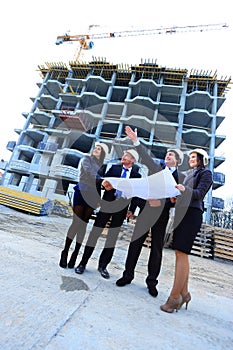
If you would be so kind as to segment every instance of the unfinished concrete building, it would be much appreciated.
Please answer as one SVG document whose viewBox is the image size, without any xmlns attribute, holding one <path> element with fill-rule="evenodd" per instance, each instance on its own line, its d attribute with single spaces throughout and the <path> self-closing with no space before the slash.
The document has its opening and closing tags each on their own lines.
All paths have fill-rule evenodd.
<svg viewBox="0 0 233 350">
<path fill-rule="evenodd" d="M 226 159 L 215 156 L 215 151 L 226 138 L 218 134 L 217 129 L 224 119 L 218 112 L 225 100 L 230 79 L 224 78 L 219 79 L 215 73 L 163 67 L 155 63 L 144 62 L 135 66 L 123 66 L 96 59 L 88 63 L 72 62 L 68 65 L 61 63 L 48 63 L 38 67 L 43 80 L 38 85 L 39 89 L 38 94 L 33 100 L 32 109 L 27 113 L 22 113 L 26 120 L 22 130 L 15 130 L 19 135 L 17 143 L 9 141 L 7 148 L 13 152 L 8 164 L 1 164 L 1 168 L 5 170 L 1 185 L 6 187 L 51 199 L 55 198 L 68 200 L 78 177 L 78 164 L 83 155 L 90 152 L 96 140 L 107 143 L 110 151 L 108 161 L 115 161 L 121 157 L 122 151 L 128 147 L 129 143 L 124 131 L 126 124 L 137 128 L 139 137 L 157 159 L 163 159 L 167 148 L 178 147 L 184 152 L 197 147 L 205 149 L 210 157 L 209 168 L 214 172 L 214 184 L 206 199 L 207 219 L 213 208 L 220 209 L 223 205 L 222 199 L 214 197 L 213 191 L 225 182 L 224 174 L 218 172 L 217 168 Z M 187 156 L 183 165 L 183 170 L 188 169 Z"/>
</svg>

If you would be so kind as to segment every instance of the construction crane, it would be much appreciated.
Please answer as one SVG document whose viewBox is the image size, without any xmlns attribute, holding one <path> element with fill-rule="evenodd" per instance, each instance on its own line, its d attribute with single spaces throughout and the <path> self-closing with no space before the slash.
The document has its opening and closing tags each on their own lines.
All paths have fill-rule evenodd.
<svg viewBox="0 0 233 350">
<path fill-rule="evenodd" d="M 57 36 L 56 45 L 59 45 L 65 42 L 74 42 L 78 41 L 80 45 L 76 60 L 79 60 L 82 50 L 91 50 L 94 46 L 94 40 L 99 39 L 115 38 L 133 36 L 151 35 L 160 34 L 173 34 L 185 32 L 201 32 L 213 30 L 219 30 L 224 29 L 229 27 L 226 23 L 219 23 L 215 24 L 197 25 L 184 26 L 162 27 L 158 28 L 146 29 L 141 29 L 118 31 L 108 32 L 92 34 L 90 33 L 90 29 L 96 25 L 90 25 L 89 29 L 87 34 L 83 34 L 73 35 L 65 34 L 61 36 Z"/>
</svg>

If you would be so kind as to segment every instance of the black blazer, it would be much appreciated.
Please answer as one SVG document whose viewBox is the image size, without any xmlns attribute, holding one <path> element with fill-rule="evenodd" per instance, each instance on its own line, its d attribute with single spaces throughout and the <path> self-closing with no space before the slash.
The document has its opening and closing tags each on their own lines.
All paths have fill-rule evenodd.
<svg viewBox="0 0 233 350">
<path fill-rule="evenodd" d="M 141 163 L 145 164 L 147 166 L 148 170 L 148 175 L 151 175 L 160 171 L 161 169 L 162 171 L 162 166 L 159 162 L 155 162 L 151 156 L 148 152 L 148 149 L 143 145 L 139 144 L 139 145 L 135 147 L 141 159 Z"/>
<path fill-rule="evenodd" d="M 191 207 L 201 209 L 199 210 L 204 211 L 204 203 L 203 201 L 205 196 L 211 187 L 213 182 L 212 173 L 210 170 L 200 167 L 196 169 L 191 169 L 186 172 L 186 176 L 183 182 L 184 187 L 185 185 L 185 190 L 178 198 L 176 204 L 176 208 L 183 207 Z"/>
<path fill-rule="evenodd" d="M 139 144 L 139 145 L 135 147 L 141 159 L 141 162 L 147 166 L 148 168 L 148 175 L 151 175 L 160 171 L 164 169 L 165 165 L 158 162 L 155 162 L 148 152 L 147 148 L 143 145 Z M 132 202 L 129 210 L 133 212 L 135 211 L 137 206 L 142 210 L 146 204 L 146 200 L 139 198 L 133 202 Z M 172 174 L 174 178 L 177 183 L 182 183 L 184 178 L 184 174 L 178 170 L 176 169 Z M 175 204 L 171 203 L 170 199 L 168 198 L 166 199 L 161 199 L 161 205 L 165 206 L 169 209 L 175 205 Z"/>
<path fill-rule="evenodd" d="M 123 166 L 122 164 L 115 164 L 117 165 L 112 165 L 109 170 L 108 170 L 104 176 L 105 177 L 121 177 Z M 102 198 L 107 201 L 112 201 L 116 199 L 115 192 L 117 190 L 113 189 L 108 191 L 106 190 L 105 190 Z M 130 178 L 141 178 L 141 173 L 140 175 L 138 171 L 139 169 L 138 167 L 133 165 L 130 174 Z"/>
</svg>

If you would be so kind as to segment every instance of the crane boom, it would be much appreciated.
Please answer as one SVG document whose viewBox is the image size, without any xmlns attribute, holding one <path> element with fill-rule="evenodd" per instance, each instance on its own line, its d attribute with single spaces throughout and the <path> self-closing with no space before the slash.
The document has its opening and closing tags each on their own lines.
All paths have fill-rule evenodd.
<svg viewBox="0 0 233 350">
<path fill-rule="evenodd" d="M 118 31 L 99 33 L 71 35 L 65 34 L 61 36 L 57 36 L 56 45 L 59 45 L 65 42 L 71 42 L 78 41 L 80 45 L 79 55 L 82 49 L 87 50 L 93 48 L 94 44 L 93 40 L 100 39 L 115 38 L 119 37 L 138 36 L 144 35 L 167 34 L 172 34 L 186 32 L 202 32 L 212 30 L 220 30 L 228 27 L 227 23 L 218 23 L 216 24 L 193 25 L 183 26 L 161 27 L 157 28 L 143 29 L 134 29 L 130 30 Z"/>
<path fill-rule="evenodd" d="M 196 25 L 184 26 L 162 27 L 158 28 L 146 29 L 131 30 L 119 31 L 109 32 L 94 34 L 86 34 L 70 35 L 66 34 L 58 37 L 56 43 L 58 45 L 68 41 L 79 41 L 93 39 L 99 39 L 119 37 L 135 36 L 142 35 L 166 34 L 171 34 L 180 32 L 195 31 L 199 31 L 218 30 L 229 27 L 226 23 L 220 23 L 218 24 Z"/>
</svg>

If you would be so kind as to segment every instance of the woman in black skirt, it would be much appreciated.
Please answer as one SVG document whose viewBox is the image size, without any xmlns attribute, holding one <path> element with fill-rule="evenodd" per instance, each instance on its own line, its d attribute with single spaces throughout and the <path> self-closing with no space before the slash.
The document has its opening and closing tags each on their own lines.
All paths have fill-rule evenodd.
<svg viewBox="0 0 233 350">
<path fill-rule="evenodd" d="M 202 149 L 193 149 L 189 154 L 189 164 L 191 169 L 187 171 L 183 184 L 179 184 L 176 186 L 182 194 L 176 199 L 173 239 L 173 248 L 176 254 L 175 273 L 173 285 L 170 295 L 165 304 L 160 306 L 161 310 L 167 312 L 171 313 L 175 310 L 179 310 L 183 304 L 186 304 L 186 309 L 191 299 L 191 295 L 188 291 L 189 267 L 189 256 L 196 236 L 200 230 L 202 223 L 202 217 L 204 210 L 204 205 L 203 201 L 212 184 L 212 172 L 204 167 L 208 164 L 208 154 Z"/>
<path fill-rule="evenodd" d="M 108 153 L 108 146 L 103 143 L 95 143 L 95 147 L 93 150 L 91 155 L 87 155 L 82 157 L 78 184 L 74 187 L 73 208 L 73 217 L 71 225 L 68 230 L 64 248 L 61 253 L 59 264 L 61 268 L 66 268 L 69 249 L 74 238 L 76 235 L 76 242 L 75 247 L 68 264 L 68 268 L 74 268 L 77 256 L 86 232 L 86 226 L 94 210 L 98 207 L 100 200 L 102 177 L 105 169 L 104 160 Z"/>
</svg>

